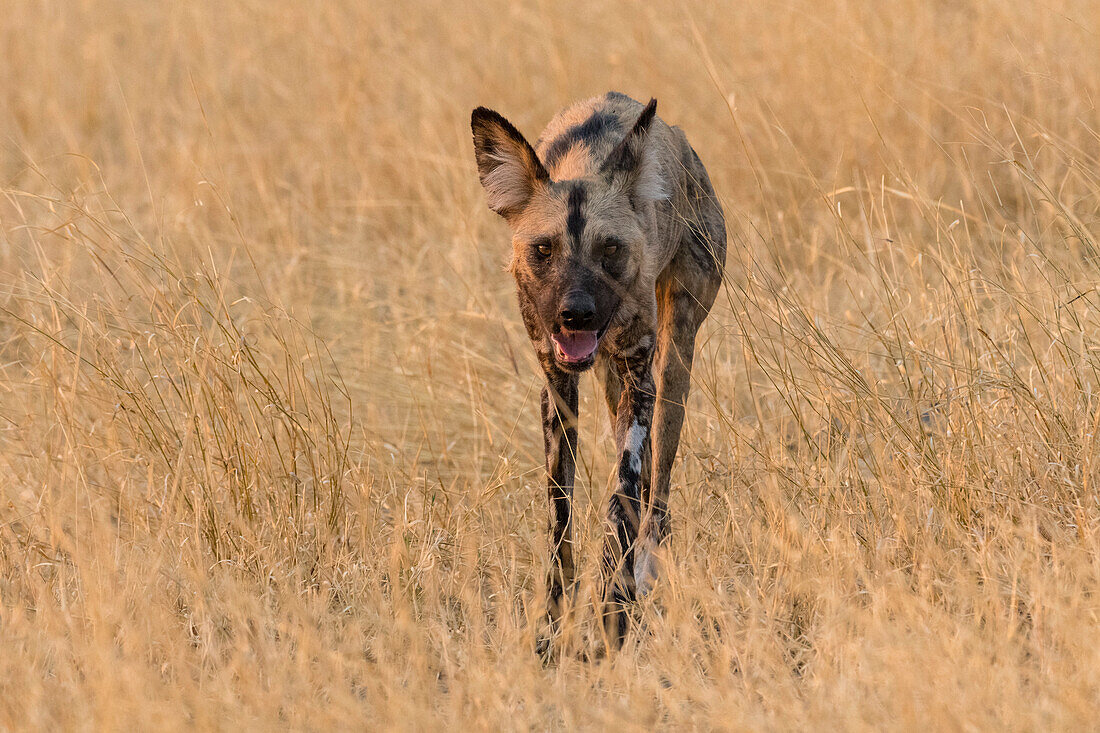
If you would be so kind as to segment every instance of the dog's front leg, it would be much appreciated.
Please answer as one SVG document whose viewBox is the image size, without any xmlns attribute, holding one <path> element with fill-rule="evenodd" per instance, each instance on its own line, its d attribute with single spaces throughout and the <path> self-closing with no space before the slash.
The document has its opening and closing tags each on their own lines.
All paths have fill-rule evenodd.
<svg viewBox="0 0 1100 733">
<path fill-rule="evenodd" d="M 574 565 L 572 541 L 572 499 L 576 461 L 577 439 L 578 376 L 564 371 L 549 363 L 544 365 L 547 383 L 542 392 L 541 408 L 547 469 L 547 485 L 549 504 L 549 530 L 551 545 L 551 553 L 547 584 L 547 611 L 552 633 L 557 631 L 563 610 L 563 596 L 574 580 Z M 548 649 L 548 640 L 539 644 Z"/>
<path fill-rule="evenodd" d="M 633 553 L 641 518 L 641 501 L 649 476 L 650 454 L 650 434 L 655 396 L 654 382 L 651 371 L 652 346 L 637 348 L 629 357 L 616 359 L 616 366 L 623 386 L 616 414 L 615 436 L 619 455 L 617 483 L 608 503 L 608 524 L 604 555 L 604 628 L 609 648 L 619 648 L 627 629 L 627 605 L 634 600 Z M 642 338 L 641 343 L 654 344 L 654 338 Z"/>
</svg>

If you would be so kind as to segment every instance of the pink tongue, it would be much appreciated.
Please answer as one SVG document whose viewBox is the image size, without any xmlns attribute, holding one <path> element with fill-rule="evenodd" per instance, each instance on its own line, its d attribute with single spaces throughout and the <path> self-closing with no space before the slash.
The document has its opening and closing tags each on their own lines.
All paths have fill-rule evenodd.
<svg viewBox="0 0 1100 733">
<path fill-rule="evenodd" d="M 597 347 L 597 335 L 595 331 L 563 331 L 561 333 L 553 335 L 552 338 L 562 355 L 569 361 L 581 361 L 590 357 Z"/>
</svg>

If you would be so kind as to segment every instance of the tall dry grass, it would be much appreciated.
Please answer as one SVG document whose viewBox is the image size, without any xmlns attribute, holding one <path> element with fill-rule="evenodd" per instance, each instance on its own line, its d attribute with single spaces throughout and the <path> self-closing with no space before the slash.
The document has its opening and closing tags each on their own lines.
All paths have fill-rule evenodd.
<svg viewBox="0 0 1100 733">
<path fill-rule="evenodd" d="M 1100 695 L 1100 534 L 1098 530 L 1100 123 L 1100 10 L 1093 2 L 794 2 L 782 4 L 578 3 L 157 2 L 8 0 L 0 24 L 0 680 L 0 729 L 440 728 L 1075 729 L 1094 726 Z M 546 552 L 536 371 L 513 305 L 504 226 L 484 207 L 468 139 L 468 111 L 479 103 L 497 107 L 533 136 L 560 105 L 610 88 L 659 101 L 663 118 L 684 127 L 709 168 L 730 220 L 729 280 L 700 341 L 695 386 L 672 493 L 674 565 L 614 662 L 541 665 L 533 654 Z M 577 506 L 584 572 L 567 644 L 582 648 L 591 632 L 594 574 L 612 455 L 602 399 L 584 382 Z"/>
</svg>

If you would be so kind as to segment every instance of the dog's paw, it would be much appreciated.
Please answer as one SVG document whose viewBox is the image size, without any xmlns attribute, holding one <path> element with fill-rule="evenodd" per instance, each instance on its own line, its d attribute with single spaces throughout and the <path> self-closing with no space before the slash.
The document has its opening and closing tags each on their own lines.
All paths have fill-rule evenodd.
<svg viewBox="0 0 1100 733">
<path fill-rule="evenodd" d="M 658 549 L 653 543 L 644 543 L 635 550 L 633 570 L 636 597 L 640 599 L 645 597 L 652 591 L 660 576 L 661 562 Z"/>
<path fill-rule="evenodd" d="M 553 640 L 549 635 L 541 635 L 536 639 L 535 648 L 535 652 L 544 665 L 548 665 L 555 660 L 556 652 Z"/>
</svg>

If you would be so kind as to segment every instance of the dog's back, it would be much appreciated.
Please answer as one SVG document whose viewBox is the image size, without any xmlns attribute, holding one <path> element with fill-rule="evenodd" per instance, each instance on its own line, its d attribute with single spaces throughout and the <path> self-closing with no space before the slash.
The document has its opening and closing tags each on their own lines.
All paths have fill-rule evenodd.
<svg viewBox="0 0 1100 733">
<path fill-rule="evenodd" d="M 599 166 L 622 139 L 643 110 L 643 105 L 630 97 L 616 92 L 584 100 L 562 110 L 550 121 L 535 144 L 535 149 L 554 180 L 563 180 L 581 178 L 595 174 Z M 656 119 L 654 127 L 650 132 L 651 138 L 655 143 L 658 124 Z"/>
</svg>

